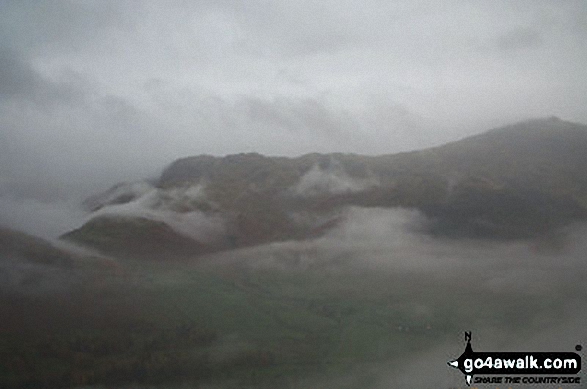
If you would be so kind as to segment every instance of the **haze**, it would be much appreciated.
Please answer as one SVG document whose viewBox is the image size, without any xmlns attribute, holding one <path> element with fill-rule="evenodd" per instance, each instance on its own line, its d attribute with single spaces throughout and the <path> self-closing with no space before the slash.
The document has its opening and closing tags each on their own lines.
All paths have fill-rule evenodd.
<svg viewBox="0 0 587 389">
<path fill-rule="evenodd" d="M 324 1 L 318 2 L 254 1 L 216 1 L 133 2 L 129 1 L 56 1 L 44 4 L 30 1 L 3 1 L 0 7 L 0 188 L 1 197 L 51 199 L 91 193 L 120 180 L 155 174 L 177 157 L 204 153 L 218 155 L 253 151 L 273 155 L 298 155 L 303 153 L 336 151 L 372 154 L 390 153 L 438 144 L 516 120 L 553 114 L 572 121 L 587 122 L 586 105 L 587 7 L 583 1 L 445 2 L 438 4 L 411 1 L 379 2 Z"/>
<path fill-rule="evenodd" d="M 88 345 L 123 343 L 120 354 L 86 351 L 98 381 L 82 386 L 100 388 L 104 377 L 123 387 L 146 377 L 133 376 L 133 368 L 157 362 L 164 372 L 184 369 L 187 384 L 199 381 L 198 365 L 211 371 L 209 388 L 234 387 L 232 379 L 254 382 L 257 373 L 269 372 L 263 387 L 326 388 L 450 387 L 465 380 L 445 363 L 462 352 L 462 331 L 473 330 L 476 349 L 484 351 L 569 351 L 586 340 L 585 224 L 572 224 L 535 240 L 480 240 L 423 234 L 428 218 L 418 210 L 344 207 L 336 226 L 318 238 L 270 241 L 207 254 L 175 262 L 164 254 L 156 261 L 79 249 L 73 241 L 52 246 L 11 229 L 54 240 L 96 216 L 125 216 L 166 223 L 176 232 L 203 242 L 236 241 L 221 217 L 240 213 L 229 207 L 217 215 L 193 208 L 172 208 L 174 199 L 200 200 L 205 182 L 189 187 L 154 188 L 151 180 L 177 158 L 201 154 L 222 155 L 251 152 L 281 156 L 335 152 L 381 155 L 431 147 L 529 118 L 558 116 L 574 131 L 583 128 L 572 123 L 587 123 L 587 2 L 581 0 L 449 1 L 250 0 L 136 1 L 57 0 L 49 2 L 4 0 L 0 2 L 0 241 L 0 250 L 0 312 L 5 312 L 0 341 L 9 352 L 0 353 L 4 360 L 30 361 L 31 370 L 56 380 L 51 363 L 73 377 L 60 350 L 68 350 L 82 366 L 70 339 L 86 339 Z M 317 194 L 352 194 L 378 186 L 377 178 L 356 179 L 333 163 L 324 169 L 318 162 L 288 188 L 289 195 L 308 200 Z M 82 200 L 122 181 L 139 181 L 136 197 L 123 204 L 114 198 L 92 215 L 81 209 Z M 583 195 L 561 204 L 570 206 L 585 199 L 576 168 L 585 160 L 574 156 L 543 176 L 559 178 L 555 172 L 572 172 L 548 184 L 562 193 Z M 202 329 L 204 342 L 196 346 L 163 330 Z M 462 192 L 467 195 L 495 183 L 473 171 Z M 70 252 L 71 267 L 46 260 Z M 56 346 L 51 350 L 29 342 L 33 334 Z M 151 345 L 162 339 L 161 346 L 151 359 Z M 178 374 L 170 384 L 185 387 Z M 242 230 L 256 228 L 257 223 L 242 224 Z M 111 373 L 121 367 L 120 383 Z M 136 335 L 137 322 L 147 329 Z M 502 198 L 489 190 L 489 199 Z"/>
<path fill-rule="evenodd" d="M 423 216 L 412 210 L 350 207 L 345 214 L 345 221 L 322 237 L 312 240 L 277 242 L 207 255 L 187 262 L 114 260 L 123 277 L 112 277 L 96 271 L 56 267 L 4 257 L 0 263 L 0 290 L 4 295 L 38 297 L 56 311 L 74 316 L 86 311 L 74 304 L 73 315 L 67 310 L 68 302 L 80 300 L 101 319 L 101 304 L 116 308 L 130 303 L 134 309 L 114 310 L 117 326 L 100 330 L 109 336 L 131 333 L 138 346 L 145 334 L 136 332 L 124 321 L 139 317 L 137 306 L 152 314 L 147 317 L 155 323 L 162 317 L 167 326 L 187 320 L 197 328 L 213 328 L 218 338 L 208 346 L 198 346 L 210 355 L 209 363 L 227 374 L 193 382 L 179 374 L 159 381 L 150 388 L 204 388 L 269 387 L 308 388 L 449 388 L 464 385 L 463 375 L 445 364 L 463 351 L 463 330 L 472 330 L 477 351 L 570 350 L 577 344 L 585 344 L 586 278 L 584 259 L 586 225 L 565 229 L 565 247 L 549 247 L 538 241 L 514 241 L 506 242 L 440 239 L 418 233 Z M 241 358 L 260 350 L 271 350 L 275 341 L 279 342 L 275 367 L 289 373 L 256 382 L 254 372 L 264 370 L 254 364 L 243 367 Z M 46 307 L 35 313 L 37 333 L 51 333 L 51 326 L 58 322 Z M 113 354 L 110 359 L 126 361 L 141 355 L 140 346 L 123 355 Z M 183 346 L 166 341 L 168 355 L 182 356 Z M 199 371 L 198 359 L 189 360 L 189 372 Z M 553 388 L 547 385 L 515 385 L 519 388 Z M 101 359 L 95 358 L 89 371 L 97 371 Z M 141 384 L 129 384 L 121 380 L 119 388 L 134 388 Z M 88 326 L 72 321 L 73 327 L 86 332 Z M 99 389 L 105 386 L 96 384 L 83 387 Z"/>
</svg>

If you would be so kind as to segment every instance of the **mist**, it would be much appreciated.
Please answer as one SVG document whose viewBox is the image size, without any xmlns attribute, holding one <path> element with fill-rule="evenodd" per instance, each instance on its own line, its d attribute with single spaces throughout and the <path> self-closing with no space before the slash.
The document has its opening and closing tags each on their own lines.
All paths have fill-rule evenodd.
<svg viewBox="0 0 587 389">
<path fill-rule="evenodd" d="M 106 196 L 94 198 L 94 207 L 101 207 L 86 217 L 86 221 L 95 217 L 141 217 L 166 223 L 177 232 L 203 243 L 212 244 L 218 242 L 227 232 L 224 219 L 220 216 L 207 214 L 199 211 L 182 212 L 181 208 L 192 202 L 197 201 L 203 203 L 209 202 L 205 193 L 205 185 L 196 185 L 166 190 L 156 188 L 143 183 L 137 183 L 138 188 L 131 186 L 130 188 L 122 187 L 112 193 L 107 192 Z M 113 199 L 120 195 L 130 194 L 137 197 L 131 201 L 121 204 L 109 204 Z"/>
<path fill-rule="evenodd" d="M 178 158 L 203 154 L 217 156 L 253 152 L 265 155 L 294 157 L 310 153 L 391 154 L 437 146 L 521 120 L 554 115 L 571 122 L 587 123 L 587 4 L 582 0 L 494 2 L 351 1 L 185 1 L 55 1 L 46 4 L 13 0 L 0 2 L 0 225 L 53 241 L 95 217 L 143 217 L 164 222 L 182 235 L 211 244 L 227 236 L 227 221 L 213 213 L 176 211 L 184 202 L 208 203 L 205 184 L 163 189 L 154 185 L 163 170 Z M 242 365 L 265 373 L 273 356 L 301 374 L 268 379 L 290 388 L 458 387 L 464 385 L 463 377 L 445 364 L 463 351 L 462 331 L 472 331 L 476 351 L 572 351 L 576 344 L 587 345 L 587 272 L 584 257 L 587 246 L 587 225 L 575 224 L 529 240 L 456 239 L 426 234 L 430 221 L 418 210 L 348 207 L 336 212 L 340 222 L 320 238 L 282 241 L 188 258 L 182 262 L 138 263 L 126 258 L 99 258 L 109 265 L 95 268 L 87 258 L 100 255 L 88 251 L 75 258 L 82 264 L 73 272 L 7 255 L 0 257 L 0 304 L 14 310 L 9 322 L 19 331 L 22 323 L 36 335 L 70 325 L 75 331 L 79 317 L 87 328 L 104 330 L 108 341 L 150 322 L 140 336 L 179 348 L 190 342 L 167 334 L 188 323 L 204 333 L 193 346 L 203 355 L 183 354 L 183 374 L 193 374 L 190 357 L 212 360 L 209 374 L 237 374 L 208 384 L 210 388 L 236 387 Z M 376 178 L 354 178 L 335 165 L 311 167 L 294 186 L 279 189 L 308 203 L 325 195 L 353 195 L 380 185 Z M 302 225 L 319 226 L 331 220 L 331 215 L 292 214 L 286 216 Z M 129 351 L 128 367 L 151 360 L 139 340 Z M 130 201 L 115 202 L 121 191 L 132 195 Z M 49 339 L 67 348 L 69 337 Z M 60 249 L 82 253 L 62 243 Z M 164 347 L 155 351 L 169 357 Z"/>
<path fill-rule="evenodd" d="M 136 263 L 115 259 L 105 272 L 94 267 L 63 271 L 53 266 L 35 264 L 18 259 L 2 261 L 2 292 L 62 299 L 75 308 L 79 293 L 96 298 L 104 298 L 116 307 L 130 305 L 135 309 L 161 309 L 163 300 L 174 320 L 188 320 L 205 327 L 210 320 L 221 320 L 223 330 L 206 348 L 211 364 L 232 369 L 244 360 L 264 355 L 264 336 L 275 336 L 271 332 L 260 337 L 256 316 L 263 312 L 261 302 L 255 304 L 256 299 L 270 299 L 274 313 L 304 301 L 327 318 L 333 331 L 341 336 L 340 349 L 363 348 L 363 340 L 342 336 L 355 320 L 386 320 L 380 346 L 376 343 L 365 351 L 366 356 L 344 362 L 344 371 L 330 367 L 328 359 L 316 362 L 316 366 L 261 385 L 288 385 L 292 388 L 317 388 L 458 387 L 464 385 L 464 377 L 445 363 L 461 355 L 464 348 L 463 331 L 472 331 L 474 349 L 478 351 L 573 351 L 576 344 L 586 343 L 587 275 L 583 254 L 586 248 L 587 226 L 580 224 L 560 230 L 553 245 L 551 237 L 503 241 L 438 237 L 422 233 L 428 220 L 417 210 L 349 207 L 341 211 L 341 222 L 322 237 L 308 240 L 278 242 L 206 255 L 180 262 Z M 155 219 L 166 216 L 164 208 L 156 207 L 148 213 L 144 203 L 154 199 L 155 191 L 148 192 L 133 203 L 103 207 L 97 214 L 144 215 Z M 241 384 L 235 379 L 203 381 L 203 387 L 230 388 Z M 248 293 L 250 305 L 250 315 L 240 310 L 240 293 Z M 222 280 L 222 289 L 206 294 L 206 287 L 215 285 L 215 279 Z M 386 343 L 386 336 L 403 346 L 392 352 L 383 350 L 396 343 Z M 164 294 L 181 292 L 171 304 Z M 352 315 L 343 310 L 349 304 L 360 311 Z M 220 297 L 226 306 L 208 306 Z M 192 310 L 209 312 L 207 316 L 193 315 Z M 191 293 L 203 294 L 199 301 L 189 297 Z M 193 195 L 199 194 L 198 189 L 185 188 Z M 119 321 L 130 314 L 116 313 Z M 234 320 L 240 324 L 233 328 L 230 323 Z M 159 387 L 176 387 L 171 383 Z M 222 291 L 227 296 L 213 295 Z"/>
<path fill-rule="evenodd" d="M 369 209 L 354 207 L 345 210 L 344 222 L 323 237 L 313 240 L 276 243 L 212 255 L 204 259 L 204 266 L 227 269 L 248 274 L 281 274 L 296 277 L 311 274 L 320 282 L 304 285 L 305 291 L 337 296 L 342 300 L 384 298 L 404 300 L 412 321 L 390 323 L 388 331 L 403 334 L 409 339 L 411 333 L 436 333 L 421 350 L 383 360 L 353 364 L 345 373 L 330 374 L 325 372 L 298 378 L 290 384 L 295 388 L 320 388 L 459 387 L 464 385 L 464 375 L 445 364 L 460 355 L 464 349 L 464 331 L 473 331 L 473 348 L 478 351 L 574 351 L 574 346 L 587 342 L 587 332 L 583 324 L 587 318 L 586 288 L 587 272 L 583 254 L 586 248 L 587 225 L 578 225 L 559 231 L 565 243 L 554 248 L 542 239 L 504 241 L 440 238 L 422 234 L 421 230 L 427 219 L 417 211 L 404 209 Z M 452 323 L 449 332 L 436 332 L 439 318 L 452 314 L 461 320 Z M 516 385 L 521 388 L 545 387 L 549 385 Z M 286 280 L 284 288 L 293 287 Z"/>
<path fill-rule="evenodd" d="M 0 196 L 60 203 L 63 199 L 76 201 L 119 182 L 155 176 L 176 158 L 201 154 L 223 155 L 243 152 L 295 156 L 311 152 L 350 152 L 366 154 L 385 154 L 433 146 L 514 121 L 540 116 L 556 115 L 570 121 L 587 122 L 585 107 L 585 5 L 582 1 L 495 3 L 490 4 L 450 2 L 437 5 L 400 1 L 389 5 L 373 1 L 357 6 L 351 2 L 299 3 L 274 2 L 269 6 L 256 0 L 244 6 L 229 2 L 173 2 L 165 6 L 152 2 L 104 2 L 74 3 L 63 0 L 41 8 L 31 2 L 6 1 L 0 7 Z"/>
</svg>

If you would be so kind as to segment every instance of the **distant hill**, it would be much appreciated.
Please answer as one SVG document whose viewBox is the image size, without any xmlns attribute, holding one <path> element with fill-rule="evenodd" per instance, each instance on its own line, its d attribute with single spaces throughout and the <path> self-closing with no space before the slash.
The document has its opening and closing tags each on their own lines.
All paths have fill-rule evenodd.
<svg viewBox="0 0 587 389">
<path fill-rule="evenodd" d="M 146 257 L 154 256 L 154 260 L 163 250 L 168 255 L 182 256 L 202 253 L 210 251 L 207 247 L 175 231 L 165 223 L 141 217 L 96 217 L 85 224 L 80 228 L 63 235 L 62 239 L 74 241 L 78 243 L 97 248 L 108 254 L 117 254 L 129 257 Z"/>
<path fill-rule="evenodd" d="M 428 222 L 422 229 L 428 233 L 458 237 L 497 238 L 504 239 L 533 237 L 587 217 L 587 126 L 551 118 L 519 123 L 430 149 L 383 156 L 364 156 L 352 154 L 308 154 L 297 158 L 269 157 L 253 153 L 217 157 L 204 155 L 179 159 L 166 168 L 156 183 L 123 183 L 88 200 L 88 207 L 97 217 L 64 237 L 109 252 L 127 253 L 142 249 L 156 255 L 178 248 L 181 253 L 200 253 L 275 241 L 319 236 L 338 224 L 347 206 L 416 208 L 427 216 Z"/>
</svg>

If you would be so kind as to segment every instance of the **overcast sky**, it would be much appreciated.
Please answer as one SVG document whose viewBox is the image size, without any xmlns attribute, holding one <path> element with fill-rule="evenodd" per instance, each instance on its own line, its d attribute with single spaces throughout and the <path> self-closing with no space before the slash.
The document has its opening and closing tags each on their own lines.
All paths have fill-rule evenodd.
<svg viewBox="0 0 587 389">
<path fill-rule="evenodd" d="M 296 155 L 316 151 L 334 151 L 381 154 L 430 146 L 522 119 L 555 115 L 568 120 L 587 123 L 587 4 L 584 0 L 448 1 L 309 0 L 79 1 L 46 1 L 4 0 L 0 2 L 0 197 L 49 199 L 104 188 L 120 180 L 155 174 L 175 158 L 203 153 L 218 155 L 253 151 L 274 155 Z"/>
</svg>

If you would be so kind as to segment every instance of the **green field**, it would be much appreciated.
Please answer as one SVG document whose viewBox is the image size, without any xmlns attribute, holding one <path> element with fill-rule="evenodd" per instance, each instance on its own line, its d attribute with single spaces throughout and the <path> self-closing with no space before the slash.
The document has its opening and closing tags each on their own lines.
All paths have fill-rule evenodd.
<svg viewBox="0 0 587 389">
<path fill-rule="evenodd" d="M 2 311 L 11 316 L 0 331 L 0 387 L 27 388 L 64 387 L 137 387 L 284 388 L 337 387 L 360 388 L 395 387 L 385 384 L 404 376 L 412 364 L 429 359 L 430 352 L 449 347 L 456 358 L 462 349 L 462 331 L 469 330 L 502 349 L 513 339 L 526 339 L 541 331 L 563 325 L 574 317 L 570 306 L 585 308 L 585 288 L 574 281 L 543 286 L 543 291 L 490 288 L 483 277 L 473 278 L 484 272 L 437 272 L 367 266 L 348 253 L 300 264 L 302 252 L 275 252 L 270 261 L 250 259 L 256 255 L 267 256 L 265 252 L 250 251 L 224 259 L 214 257 L 175 263 L 120 261 L 115 270 L 78 269 L 70 273 L 71 284 L 66 291 L 40 294 L 2 294 Z M 459 376 L 446 367 L 446 359 L 430 359 L 429 371 L 445 372 L 440 381 Z"/>
</svg>

